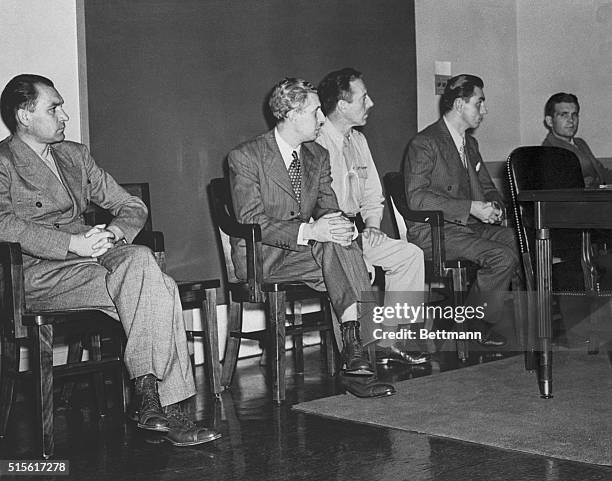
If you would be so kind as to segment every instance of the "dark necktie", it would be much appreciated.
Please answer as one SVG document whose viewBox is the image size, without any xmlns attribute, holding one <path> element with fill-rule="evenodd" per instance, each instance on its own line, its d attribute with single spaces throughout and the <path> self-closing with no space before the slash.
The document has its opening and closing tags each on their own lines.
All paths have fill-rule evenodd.
<svg viewBox="0 0 612 481">
<path fill-rule="evenodd" d="M 300 204 L 301 194 L 301 167 L 299 158 L 296 151 L 293 151 L 292 154 L 293 159 L 289 167 L 288 172 L 291 184 L 297 200 Z"/>
</svg>

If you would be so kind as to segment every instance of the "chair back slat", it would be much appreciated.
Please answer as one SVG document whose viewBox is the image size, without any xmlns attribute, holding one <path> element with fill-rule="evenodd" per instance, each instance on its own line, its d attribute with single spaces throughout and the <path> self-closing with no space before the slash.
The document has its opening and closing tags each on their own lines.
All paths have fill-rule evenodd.
<svg viewBox="0 0 612 481">
<path fill-rule="evenodd" d="M 227 232 L 229 230 L 227 226 L 231 223 L 233 217 L 233 213 L 231 201 L 229 193 L 229 186 L 226 180 L 221 178 L 216 178 L 211 181 L 209 189 L 213 220 L 216 224 L 224 260 L 227 279 L 228 282 L 233 283 L 240 282 L 236 275 L 231 255 L 231 248 L 230 237 Z"/>
<path fill-rule="evenodd" d="M 579 161 L 573 152 L 558 147 L 538 146 L 529 146 L 516 148 L 507 159 L 507 172 L 510 189 L 512 204 L 513 217 L 518 236 L 521 253 L 533 253 L 535 222 L 532 203 L 518 203 L 518 194 L 524 190 L 538 190 L 572 188 L 584 188 L 584 183 Z"/>
<path fill-rule="evenodd" d="M 22 320 L 25 307 L 24 291 L 23 287 L 24 283 L 21 248 L 18 243 L 0 242 L 0 327 L 3 331 L 3 335 L 10 336 L 18 339 L 27 337 L 27 329 L 23 324 Z"/>
<path fill-rule="evenodd" d="M 411 211 L 407 200 L 405 188 L 404 177 L 401 172 L 391 172 L 384 175 L 383 182 L 385 189 L 385 194 L 388 205 L 393 206 L 394 211 L 397 210 L 399 217 L 394 214 L 392 220 L 396 234 L 403 239 L 407 237 L 408 231 L 408 225 L 405 220 L 410 219 L 415 211 Z M 432 255 L 430 260 L 432 264 L 432 271 L 437 278 L 445 277 L 446 260 L 444 242 L 444 230 L 439 226 L 443 221 L 441 212 L 432 212 L 429 214 L 436 214 L 439 218 L 439 222 L 431 222 Z"/>
<path fill-rule="evenodd" d="M 572 188 L 584 188 L 583 176 L 578 158 L 573 152 L 562 148 L 545 146 L 526 146 L 517 148 L 509 155 L 506 165 L 507 176 L 510 189 L 513 219 L 516 231 L 525 274 L 527 289 L 531 290 L 535 289 L 535 261 L 534 257 L 535 249 L 535 222 L 533 202 L 518 202 L 518 195 L 525 190 L 542 190 Z M 558 236 L 576 238 L 576 253 L 580 251 L 579 238 L 580 232 L 565 232 L 560 231 L 553 233 L 553 237 Z M 553 249 L 556 247 L 553 241 Z"/>
<path fill-rule="evenodd" d="M 261 287 L 263 280 L 262 267 L 261 234 L 260 226 L 256 224 L 241 224 L 237 222 L 233 208 L 230 186 L 225 178 L 217 178 L 212 180 L 209 186 L 209 194 L 213 220 L 218 228 L 220 242 L 222 246 L 226 270 L 227 280 L 232 283 L 243 282 L 237 277 L 231 255 L 232 251 L 230 241 L 231 237 L 244 239 L 246 243 L 247 280 L 251 302 L 262 302 L 264 297 L 261 291 Z"/>
</svg>

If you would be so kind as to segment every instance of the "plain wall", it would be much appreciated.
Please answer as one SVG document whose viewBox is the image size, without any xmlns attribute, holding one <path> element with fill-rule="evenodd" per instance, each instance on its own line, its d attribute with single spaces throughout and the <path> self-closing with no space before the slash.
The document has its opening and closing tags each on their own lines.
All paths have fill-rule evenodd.
<svg viewBox="0 0 612 481">
<path fill-rule="evenodd" d="M 219 277 L 222 271 L 208 205 L 207 186 L 211 178 L 221 176 L 227 153 L 237 144 L 269 129 L 264 116 L 264 101 L 272 86 L 285 76 L 300 76 L 317 83 L 329 71 L 350 65 L 362 71 L 375 105 L 365 131 L 381 173 L 398 169 L 407 140 L 416 132 L 416 107 L 413 2 L 403 0 L 315 1 L 257 0 L 194 1 L 90 0 L 85 5 L 91 147 L 96 160 L 121 182 L 148 181 L 151 185 L 153 225 L 165 234 L 169 273 L 178 278 Z"/>
<path fill-rule="evenodd" d="M 502 162 L 513 148 L 520 144 L 520 126 L 518 66 L 515 0 L 415 0 L 417 66 L 418 128 L 422 129 L 439 118 L 439 96 L 434 93 L 434 61 L 451 61 L 451 75 L 470 73 L 480 76 L 483 80 L 488 114 L 475 134 L 479 142 L 481 154 L 486 162 Z"/>
<path fill-rule="evenodd" d="M 612 102 L 612 1 L 540 0 L 536 2 L 517 0 L 517 8 L 520 105 L 520 121 L 521 139 L 524 144 L 539 144 L 548 132 L 543 125 L 544 104 L 552 94 L 562 91 L 576 94 L 581 105 L 578 136 L 586 140 L 597 157 L 612 157 L 612 123 L 608 117 Z"/>
<path fill-rule="evenodd" d="M 612 157 L 612 123 L 606 118 L 612 99 L 610 85 L 612 74 L 612 2 L 599 0 L 585 1 L 563 0 L 415 0 L 417 68 L 418 124 L 419 131 L 437 118 L 439 97 L 434 94 L 434 61 L 451 61 L 453 74 L 471 73 L 481 76 L 485 84 L 486 103 L 489 112 L 476 134 L 485 162 L 499 163 L 491 169 L 500 176 L 501 164 L 512 150 L 519 145 L 539 145 L 547 133 L 543 123 L 544 104 L 551 95 L 559 91 L 574 92 L 582 105 L 579 135 L 588 141 L 596 156 Z"/>
<path fill-rule="evenodd" d="M 79 142 L 83 141 L 81 125 L 77 41 L 77 17 L 76 0 L 64 0 L 54 1 L 51 9 L 49 0 L 0 0 L 0 28 L 2 45 L 0 49 L 0 89 L 3 89 L 9 80 L 18 74 L 31 73 L 42 75 L 51 79 L 64 99 L 66 111 L 70 118 L 65 131 L 67 139 Z M 0 121 L 0 140 L 9 134 L 8 128 Z"/>
</svg>

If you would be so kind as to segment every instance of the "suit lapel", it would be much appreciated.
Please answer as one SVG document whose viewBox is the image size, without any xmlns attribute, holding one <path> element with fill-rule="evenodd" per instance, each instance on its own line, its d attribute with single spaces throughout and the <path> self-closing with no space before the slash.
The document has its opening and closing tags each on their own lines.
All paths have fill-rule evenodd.
<svg viewBox="0 0 612 481">
<path fill-rule="evenodd" d="M 12 137 L 11 148 L 14 154 L 15 162 L 15 168 L 21 177 L 37 189 L 46 193 L 56 201 L 58 205 L 62 205 L 72 200 L 66 189 L 55 175 L 50 169 L 29 146 L 16 137 Z M 58 158 L 56 155 L 56 163 Z"/>
<path fill-rule="evenodd" d="M 308 144 L 302 144 L 301 154 L 302 172 L 302 206 L 310 205 L 312 194 L 315 193 L 318 195 L 319 187 L 319 175 L 320 169 L 314 156 L 307 145 Z"/>
<path fill-rule="evenodd" d="M 485 197 L 479 177 L 474 164 L 478 162 L 478 156 L 472 144 L 472 141 L 466 133 L 466 144 L 467 166 L 468 174 L 470 182 L 470 186 L 472 195 L 472 200 L 477 200 L 484 201 Z"/>
<path fill-rule="evenodd" d="M 270 178 L 274 182 L 294 198 L 296 197 L 292 187 L 288 172 L 277 144 L 274 136 L 274 132 L 272 129 L 265 137 L 264 167 L 264 171 Z"/>
<path fill-rule="evenodd" d="M 440 138 L 444 149 L 443 154 L 444 158 L 447 159 L 447 163 L 450 170 L 459 177 L 465 177 L 466 171 L 461 160 L 458 150 L 452 137 L 443 119 L 440 119 L 439 123 L 440 133 Z M 469 153 L 468 155 L 468 162 L 469 160 Z"/>
<path fill-rule="evenodd" d="M 78 199 L 84 198 L 81 194 L 82 189 L 81 170 L 72 168 L 72 162 L 57 149 L 52 149 L 53 153 L 59 173 L 63 183 L 62 192 L 67 193 L 71 200 L 73 207 L 73 211 L 78 208 Z"/>
</svg>

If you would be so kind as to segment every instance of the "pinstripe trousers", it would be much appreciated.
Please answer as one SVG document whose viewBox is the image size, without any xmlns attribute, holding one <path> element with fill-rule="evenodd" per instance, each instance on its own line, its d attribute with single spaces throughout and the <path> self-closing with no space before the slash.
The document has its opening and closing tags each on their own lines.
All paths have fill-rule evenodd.
<svg viewBox="0 0 612 481">
<path fill-rule="evenodd" d="M 357 305 L 357 319 L 360 323 L 360 330 L 363 343 L 367 344 L 374 341 L 373 332 L 376 326 L 373 322 L 372 310 L 376 300 L 369 279 L 368 272 L 363 260 L 363 254 L 357 242 L 353 241 L 350 246 L 344 247 L 332 242 L 316 242 L 310 250 L 298 251 L 289 251 L 283 261 L 270 275 L 266 280 L 275 281 L 298 280 L 315 280 L 307 283 L 315 290 L 327 290 L 335 314 L 339 320 L 346 310 L 353 305 Z"/>
</svg>

